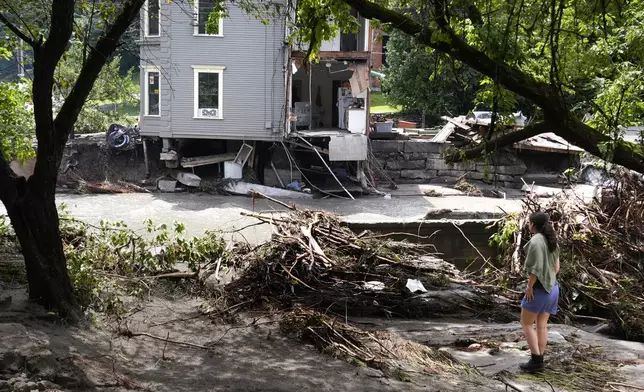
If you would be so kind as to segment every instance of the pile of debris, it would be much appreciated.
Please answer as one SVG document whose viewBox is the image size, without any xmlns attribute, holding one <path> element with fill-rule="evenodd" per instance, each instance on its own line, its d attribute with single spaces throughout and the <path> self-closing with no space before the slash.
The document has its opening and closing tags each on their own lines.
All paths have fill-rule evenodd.
<svg viewBox="0 0 644 392">
<path fill-rule="evenodd" d="M 278 216 L 247 214 L 274 227 L 271 241 L 256 248 L 236 253 L 233 264 L 244 268 L 241 277 L 226 286 L 228 297 L 247 306 L 267 306 L 288 309 L 299 306 L 347 316 L 403 317 L 410 318 L 447 316 L 474 317 L 485 309 L 498 313 L 498 318 L 507 321 L 515 318 L 499 302 L 472 285 L 471 281 L 464 279 L 453 265 L 437 257 L 433 246 L 425 244 L 390 240 L 391 235 L 366 232 L 357 234 L 341 224 L 337 216 L 318 211 L 300 210 L 288 205 L 290 210 L 287 214 Z M 485 317 L 495 317 L 488 313 Z"/>
<path fill-rule="evenodd" d="M 508 288 L 525 280 L 519 275 L 521 254 L 524 245 L 530 237 L 526 224 L 531 213 L 539 210 L 547 212 L 550 216 L 556 231 L 561 249 L 561 264 L 560 283 L 562 290 L 560 308 L 563 314 L 571 318 L 605 320 L 610 324 L 613 333 L 627 339 L 644 341 L 644 314 L 641 309 L 644 298 L 644 287 L 641 283 L 644 279 L 644 225 L 644 181 L 641 176 L 626 172 L 617 174 L 613 186 L 602 191 L 601 195 L 588 204 L 572 195 L 558 197 L 543 205 L 534 197 L 529 197 L 525 202 L 523 213 L 519 215 L 510 215 L 498 223 L 497 244 L 503 244 L 501 257 L 508 267 L 503 273 L 488 277 L 488 283 L 501 284 Z M 514 274 L 507 274 L 508 268 Z"/>
</svg>

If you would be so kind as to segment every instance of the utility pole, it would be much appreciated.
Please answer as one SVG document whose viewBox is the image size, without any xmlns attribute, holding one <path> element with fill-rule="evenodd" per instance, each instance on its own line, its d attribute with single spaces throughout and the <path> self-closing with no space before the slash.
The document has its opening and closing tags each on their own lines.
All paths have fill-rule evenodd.
<svg viewBox="0 0 644 392">
<path fill-rule="evenodd" d="M 16 58 L 17 58 L 17 75 L 20 79 L 21 78 L 25 77 L 24 55 L 23 46 L 23 41 L 19 39 L 19 44 L 18 46 Z"/>
</svg>

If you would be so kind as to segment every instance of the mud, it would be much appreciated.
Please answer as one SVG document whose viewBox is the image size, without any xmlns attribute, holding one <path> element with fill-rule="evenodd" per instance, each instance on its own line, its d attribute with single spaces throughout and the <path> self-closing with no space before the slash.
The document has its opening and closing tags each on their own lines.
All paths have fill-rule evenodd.
<svg viewBox="0 0 644 392">
<path fill-rule="evenodd" d="M 160 175 L 162 171 L 162 167 L 159 161 L 160 144 L 153 141 L 148 141 L 149 170 L 146 170 L 144 156 L 143 145 L 139 143 L 133 151 L 115 152 L 109 148 L 103 134 L 81 135 L 69 141 L 65 149 L 61 167 L 59 173 L 58 185 L 62 187 L 73 187 L 80 180 L 92 183 L 97 183 L 107 181 L 114 182 L 123 181 L 135 184 L 141 184 L 152 183 L 154 178 Z"/>
</svg>

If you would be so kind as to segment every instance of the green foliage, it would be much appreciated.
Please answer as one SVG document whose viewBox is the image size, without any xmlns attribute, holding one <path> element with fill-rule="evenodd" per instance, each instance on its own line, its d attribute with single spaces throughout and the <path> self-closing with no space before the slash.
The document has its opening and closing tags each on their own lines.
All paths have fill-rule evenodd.
<svg viewBox="0 0 644 392">
<path fill-rule="evenodd" d="M 235 1 L 235 5 L 264 24 L 269 24 L 276 20 L 282 20 L 288 17 L 288 25 L 290 33 L 288 37 L 289 45 L 302 44 L 309 46 L 308 55 L 308 61 L 316 61 L 323 41 L 333 39 L 339 32 L 349 32 L 358 33 L 360 26 L 357 19 L 352 15 L 350 6 L 341 0 L 298 0 L 293 10 L 293 3 L 289 2 L 286 7 L 280 2 L 248 0 Z M 229 16 L 227 7 L 229 3 L 223 0 L 216 0 L 213 11 L 209 16 L 206 28 L 210 33 L 217 31 L 219 18 Z"/>
<path fill-rule="evenodd" d="M 478 0 L 465 4 L 459 0 L 448 0 L 440 8 L 431 3 L 414 0 L 397 1 L 379 0 L 380 10 L 372 10 L 375 19 L 389 12 L 402 14 L 417 22 L 431 33 L 431 43 L 451 42 L 450 33 L 465 40 L 466 45 L 481 51 L 500 65 L 488 72 L 482 85 L 478 87 L 478 76 L 458 62 L 448 61 L 449 51 L 442 57 L 431 51 L 426 52 L 409 37 L 393 35 L 390 40 L 389 57 L 391 63 L 385 83 L 392 103 L 399 103 L 408 108 L 423 110 L 430 114 L 443 114 L 455 106 L 462 113 L 462 104 L 469 110 L 475 93 L 477 104 L 506 114 L 519 108 L 533 118 L 542 116 L 535 107 L 501 87 L 497 76 L 506 72 L 505 64 L 518 69 L 524 76 L 515 81 L 517 85 L 525 85 L 533 80 L 550 85 L 549 90 L 538 91 L 545 94 L 557 92 L 577 117 L 616 139 L 620 137 L 619 127 L 639 123 L 644 115 L 644 80 L 642 73 L 644 54 L 644 30 L 640 27 L 644 16 L 644 0 L 624 2 L 610 0 L 598 3 L 575 0 L 564 2 L 526 2 L 522 0 Z M 350 31 L 356 28 L 355 20 L 348 11 L 353 0 L 304 0 L 297 3 L 291 38 L 293 42 L 309 43 L 313 59 L 323 40 L 333 37 L 339 30 Z M 243 0 L 244 8 L 256 11 L 269 7 L 270 2 Z M 444 15 L 438 11 L 446 10 L 446 26 L 438 23 Z M 283 16 L 293 11 L 286 6 Z M 387 29 L 395 30 L 397 26 L 385 25 Z M 606 146 L 608 156 L 614 146 Z M 459 50 L 467 57 L 468 50 Z"/>
<path fill-rule="evenodd" d="M 335 0 L 303 0 L 297 2 L 296 17 L 292 25 L 293 31 L 290 37 L 291 43 L 307 43 L 309 46 L 309 60 L 316 60 L 323 41 L 330 40 L 334 38 L 339 32 L 352 32 L 357 33 L 360 27 L 356 18 L 352 16 L 350 6 L 343 2 Z"/>
<path fill-rule="evenodd" d="M 515 242 L 515 238 L 520 230 L 518 218 L 515 214 L 510 214 L 497 223 L 497 232 L 490 237 L 489 244 L 490 246 L 499 250 L 499 254 L 504 254 L 511 249 Z"/>
<path fill-rule="evenodd" d="M 121 76 L 119 68 L 121 60 L 120 56 L 115 56 L 103 68 L 83 108 L 75 125 L 75 131 L 79 133 L 85 133 L 104 132 L 111 123 L 119 123 L 125 125 L 132 125 L 136 123 L 136 118 L 128 115 L 127 107 L 139 107 L 139 84 L 132 70 L 128 71 L 125 76 Z M 57 87 L 55 94 L 58 99 L 62 101 L 71 91 L 78 76 L 78 70 L 83 66 L 84 46 L 77 42 L 70 47 L 57 67 L 56 75 Z M 99 109 L 99 105 L 114 104 L 114 109 Z"/>
<path fill-rule="evenodd" d="M 446 114 L 456 115 L 466 113 L 471 110 L 478 88 L 478 77 L 475 72 L 459 63 L 451 60 L 445 56 L 419 45 L 413 38 L 394 30 L 390 35 L 387 45 L 387 54 L 388 66 L 383 71 L 387 76 L 382 81 L 383 92 L 392 103 L 402 105 L 405 109 L 423 111 L 429 116 L 437 119 Z"/>
<path fill-rule="evenodd" d="M 29 91 L 28 86 L 24 83 L 16 83 L 0 82 L 0 152 L 6 160 L 12 160 L 16 158 L 22 161 L 33 156 L 34 152 L 32 138 L 34 130 L 34 119 L 32 111 L 29 105 Z"/>
<path fill-rule="evenodd" d="M 146 221 L 146 233 L 140 234 L 130 228 L 123 222 L 108 222 L 102 221 L 96 226 L 89 225 L 71 217 L 63 207 L 60 212 L 61 233 L 71 279 L 80 302 L 88 310 L 119 314 L 123 310 L 121 298 L 125 296 L 142 296 L 149 292 L 152 277 L 160 273 L 172 271 L 178 262 L 186 263 L 192 271 L 197 271 L 202 264 L 215 260 L 222 255 L 224 242 L 215 232 L 206 232 L 203 237 L 186 238 L 185 225 L 175 222 L 171 228 L 164 224 L 156 225 L 150 220 Z"/>
<path fill-rule="evenodd" d="M 0 237 L 4 237 L 9 235 L 12 232 L 10 224 L 6 215 L 0 215 Z"/>
</svg>

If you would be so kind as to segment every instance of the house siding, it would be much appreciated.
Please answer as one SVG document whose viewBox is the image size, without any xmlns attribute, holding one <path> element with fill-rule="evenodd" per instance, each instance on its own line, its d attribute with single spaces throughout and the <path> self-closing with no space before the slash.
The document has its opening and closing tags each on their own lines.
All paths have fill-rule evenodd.
<svg viewBox="0 0 644 392">
<path fill-rule="evenodd" d="M 161 35 L 158 45 L 146 44 L 144 39 L 141 48 L 141 66 L 152 65 L 161 68 L 161 117 L 142 117 L 141 133 L 145 136 L 156 136 L 172 138 L 222 139 L 243 140 L 277 140 L 283 138 L 285 119 L 285 65 L 284 20 L 275 20 L 267 26 L 245 14 L 236 5 L 229 5 L 229 17 L 223 20 L 223 37 L 211 36 L 194 36 L 194 26 L 190 8 L 185 3 L 161 1 Z M 194 119 L 194 66 L 226 67 L 223 73 L 223 88 L 222 119 Z M 142 100 L 142 114 L 145 96 Z"/>
</svg>

